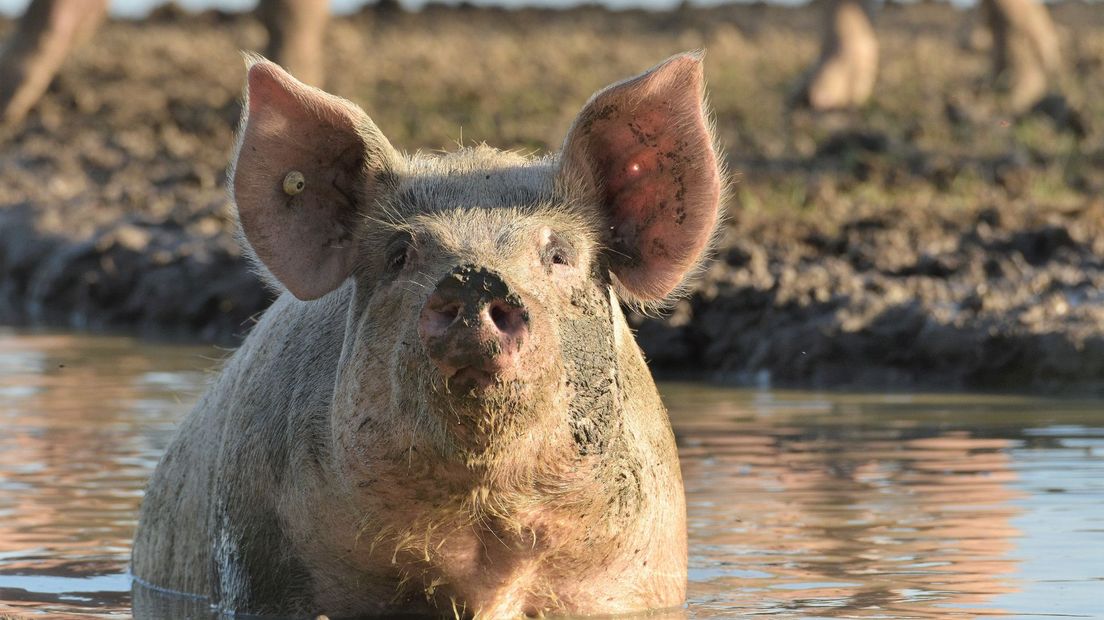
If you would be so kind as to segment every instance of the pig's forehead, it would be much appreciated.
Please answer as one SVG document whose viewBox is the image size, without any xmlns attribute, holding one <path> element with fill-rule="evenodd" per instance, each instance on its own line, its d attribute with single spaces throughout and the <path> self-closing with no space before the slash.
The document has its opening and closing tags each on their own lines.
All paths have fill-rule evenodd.
<svg viewBox="0 0 1104 620">
<path fill-rule="evenodd" d="M 581 250 L 589 249 L 597 235 L 594 222 L 571 209 L 549 203 L 527 207 L 487 207 L 444 209 L 427 213 L 420 213 L 406 220 L 405 228 L 420 239 L 433 242 L 444 248 L 459 251 L 481 248 L 509 253 L 513 251 L 534 247 L 548 240 L 552 235 L 569 241 Z"/>
<path fill-rule="evenodd" d="M 549 160 L 530 160 L 516 154 L 497 151 L 486 147 L 478 147 L 444 155 L 418 156 L 411 160 L 406 173 L 401 176 L 395 196 L 396 206 L 408 215 L 424 214 L 457 209 L 515 207 L 532 206 L 550 201 L 553 194 L 553 166 Z"/>
</svg>

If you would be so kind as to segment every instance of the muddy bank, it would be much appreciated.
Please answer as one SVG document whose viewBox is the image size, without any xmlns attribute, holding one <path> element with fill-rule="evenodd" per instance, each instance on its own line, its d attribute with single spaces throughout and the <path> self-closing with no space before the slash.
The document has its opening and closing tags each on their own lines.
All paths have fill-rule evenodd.
<svg viewBox="0 0 1104 620">
<path fill-rule="evenodd" d="M 329 39 L 329 89 L 361 103 L 397 146 L 408 150 L 448 148 L 460 139 L 529 150 L 555 148 L 572 117 L 593 90 L 681 49 L 704 47 L 718 130 L 737 176 L 730 220 L 713 263 L 690 296 L 662 317 L 633 317 L 648 357 L 660 374 L 779 385 L 892 388 L 970 388 L 1104 391 L 1104 76 L 1104 15 L 1093 6 L 1066 2 L 1054 10 L 1068 42 L 1069 91 L 1079 117 L 1011 118 L 984 82 L 985 49 L 963 46 L 970 16 L 944 5 L 887 6 L 879 21 L 884 56 L 878 100 L 858 114 L 840 118 L 785 117 L 780 111 L 789 87 L 816 54 L 817 9 L 755 6 L 685 9 L 675 13 L 611 12 L 591 8 L 561 12 L 431 8 L 417 15 L 377 7 L 334 22 Z M 271 299 L 243 261 L 235 241 L 223 187 L 243 71 L 237 50 L 263 47 L 263 31 L 248 17 L 163 11 L 142 22 L 111 22 L 65 69 L 23 129 L 0 134 L 0 323 L 124 329 L 234 343 Z"/>
<path fill-rule="evenodd" d="M 690 368 L 705 368 L 713 379 L 736 383 L 836 387 L 1038 390 L 1104 392 L 1104 235 L 1104 202 L 1097 201 L 1078 211 L 1040 213 L 1027 206 L 1020 212 L 982 208 L 949 214 L 889 207 L 870 214 L 844 218 L 830 227 L 798 222 L 783 235 L 771 224 L 750 226 L 733 235 L 696 291 L 664 320 L 636 319 L 640 341 L 658 370 L 676 375 Z"/>
</svg>

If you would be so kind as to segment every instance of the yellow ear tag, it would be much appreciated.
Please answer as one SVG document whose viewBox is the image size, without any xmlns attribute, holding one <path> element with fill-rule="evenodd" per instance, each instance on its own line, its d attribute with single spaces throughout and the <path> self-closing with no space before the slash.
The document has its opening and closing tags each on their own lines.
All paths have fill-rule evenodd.
<svg viewBox="0 0 1104 620">
<path fill-rule="evenodd" d="M 301 172 L 293 170 L 286 175 L 283 181 L 283 191 L 290 196 L 299 195 L 305 188 L 305 177 Z"/>
</svg>

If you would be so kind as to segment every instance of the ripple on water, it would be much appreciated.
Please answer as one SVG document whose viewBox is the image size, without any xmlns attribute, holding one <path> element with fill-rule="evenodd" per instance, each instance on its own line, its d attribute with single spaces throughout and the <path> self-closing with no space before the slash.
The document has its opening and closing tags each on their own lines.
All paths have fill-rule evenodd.
<svg viewBox="0 0 1104 620">
<path fill-rule="evenodd" d="M 947 618 L 993 615 L 1094 617 L 1104 597 L 1104 405 L 1016 397 L 822 394 L 734 390 L 676 384 L 664 386 L 678 440 L 687 492 L 691 549 L 690 605 L 679 617 L 713 618 L 753 615 L 788 617 Z M 0 607 L 0 612 L 126 616 L 130 607 L 130 581 L 125 572 L 142 487 L 179 418 L 190 408 L 219 352 L 210 349 L 148 345 L 122 338 L 0 332 Z"/>
</svg>

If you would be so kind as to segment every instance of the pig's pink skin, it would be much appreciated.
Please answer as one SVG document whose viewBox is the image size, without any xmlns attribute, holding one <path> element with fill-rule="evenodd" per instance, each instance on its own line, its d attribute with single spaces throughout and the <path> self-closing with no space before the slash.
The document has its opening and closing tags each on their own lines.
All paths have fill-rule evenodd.
<svg viewBox="0 0 1104 620">
<path fill-rule="evenodd" d="M 687 561 L 685 507 L 676 448 L 664 407 L 619 306 L 617 291 L 640 303 L 660 303 L 699 261 L 717 219 L 721 175 L 702 109 L 700 59 L 686 55 L 600 93 L 588 103 L 566 141 L 564 158 L 530 159 L 481 146 L 441 156 L 400 156 L 356 107 L 296 82 L 270 63 L 255 64 L 233 187 L 246 239 L 275 286 L 289 288 L 259 322 L 183 425 L 151 480 L 136 538 L 132 571 L 151 585 L 210 596 L 224 610 L 347 616 L 408 612 L 490 618 L 546 614 L 607 614 L 679 606 L 685 599 Z M 303 172 L 307 185 L 301 194 L 284 193 L 279 182 L 290 168 Z M 452 299 L 472 309 L 465 321 L 446 321 Z M 486 323 L 481 312 L 498 306 L 498 323 Z M 626 167 L 607 145 L 630 154 Z"/>
</svg>

